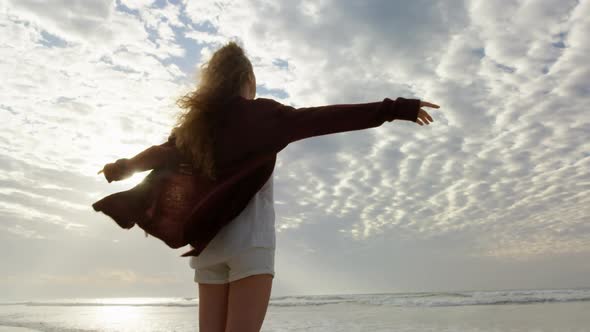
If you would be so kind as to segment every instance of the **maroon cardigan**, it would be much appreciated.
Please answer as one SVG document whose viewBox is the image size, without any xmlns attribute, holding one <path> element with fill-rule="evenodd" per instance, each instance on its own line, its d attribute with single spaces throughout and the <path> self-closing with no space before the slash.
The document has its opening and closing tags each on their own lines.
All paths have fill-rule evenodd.
<svg viewBox="0 0 590 332">
<path fill-rule="evenodd" d="M 339 104 L 313 107 L 295 108 L 267 98 L 247 99 L 236 95 L 218 108 L 220 121 L 217 126 L 216 158 L 218 173 L 218 180 L 211 180 L 195 171 L 189 162 L 174 145 L 175 136 L 171 135 L 165 143 L 152 146 L 130 159 L 119 159 L 116 163 L 122 167 L 133 165 L 133 171 L 152 170 L 142 182 L 129 190 L 112 194 L 94 203 L 93 208 L 111 217 L 120 227 L 128 229 L 137 224 L 148 233 L 162 240 L 171 248 L 178 248 L 189 244 L 194 248 L 180 256 L 198 256 L 219 231 L 239 214 L 267 180 L 274 169 L 277 154 L 292 142 L 311 137 L 335 133 L 378 127 L 386 121 L 405 120 L 417 122 L 420 99 L 407 99 L 400 97 L 395 100 L 387 98 L 379 102 L 352 104 Z"/>
</svg>

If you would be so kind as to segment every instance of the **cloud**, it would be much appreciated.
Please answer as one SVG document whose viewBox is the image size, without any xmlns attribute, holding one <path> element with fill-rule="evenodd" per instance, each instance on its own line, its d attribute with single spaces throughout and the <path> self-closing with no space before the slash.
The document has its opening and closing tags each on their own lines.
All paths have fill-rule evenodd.
<svg viewBox="0 0 590 332">
<path fill-rule="evenodd" d="M 590 65 L 587 61 L 590 1 L 469 1 L 359 2 L 351 1 L 279 2 L 267 0 L 154 2 L 150 1 L 55 1 L 44 4 L 34 1 L 7 1 L 0 4 L 0 57 L 0 70 L 5 74 L 0 104 L 0 233 L 6 240 L 15 236 L 35 245 L 77 234 L 96 245 L 102 235 L 111 239 L 121 230 L 92 214 L 90 204 L 97 198 L 130 186 L 143 178 L 140 174 L 127 183 L 107 184 L 94 175 L 104 163 L 160 143 L 167 135 L 177 109 L 173 100 L 192 87 L 195 70 L 219 46 L 232 39 L 241 41 L 256 70 L 259 97 L 268 97 L 296 107 L 377 101 L 387 97 L 419 98 L 442 105 L 440 110 L 427 109 L 435 121 L 424 127 L 400 120 L 372 129 L 311 138 L 289 145 L 278 157 L 275 178 L 277 244 L 287 257 L 307 257 L 307 266 L 322 276 L 337 272 L 344 277 L 342 285 L 360 280 L 349 260 L 362 260 L 366 271 L 385 262 L 409 269 L 397 277 L 393 268 L 367 273 L 367 280 L 382 280 L 381 287 L 387 287 L 387 275 L 400 287 L 420 287 L 424 283 L 443 288 L 453 284 L 492 285 L 492 279 L 475 280 L 461 272 L 462 263 L 472 277 L 501 265 L 507 283 L 518 262 L 536 272 L 555 267 L 547 261 L 557 257 L 568 261 L 570 274 L 562 276 L 561 282 L 572 284 L 579 279 L 575 263 L 590 255 L 588 178 L 590 121 L 584 112 L 589 101 Z M 413 278 L 430 263 L 432 274 L 445 265 L 458 267 L 440 281 Z M 148 280 L 123 269 L 99 275 L 102 280 Z M 294 290 L 303 290 L 316 279 L 310 276 L 305 285 L 287 277 L 294 267 L 284 263 L 284 283 Z M 115 242 L 125 248 L 145 245 L 139 240 Z M 87 274 L 71 271 L 62 277 L 81 278 Z M 24 256 L 36 261 L 33 252 L 22 251 Z M 545 279 L 537 284 L 550 285 L 553 281 Z M 146 242 L 164 250 L 162 243 Z M 10 242 L 10 251 L 22 245 Z M 185 271 L 185 261 L 175 268 Z M 359 289 L 372 286 L 358 282 Z M 10 260 L 13 269 L 20 263 Z"/>
<path fill-rule="evenodd" d="M 0 282 L 4 283 L 8 283 L 16 285 L 24 283 L 36 285 L 43 285 L 47 287 L 79 287 L 77 286 L 89 287 L 107 285 L 115 283 L 120 284 L 137 284 L 147 286 L 154 286 L 180 283 L 179 278 L 169 273 L 160 273 L 156 275 L 144 275 L 128 269 L 97 268 L 92 271 L 82 274 L 64 274 L 42 273 L 32 278 L 24 277 L 17 275 L 4 275 L 0 278 Z"/>
</svg>

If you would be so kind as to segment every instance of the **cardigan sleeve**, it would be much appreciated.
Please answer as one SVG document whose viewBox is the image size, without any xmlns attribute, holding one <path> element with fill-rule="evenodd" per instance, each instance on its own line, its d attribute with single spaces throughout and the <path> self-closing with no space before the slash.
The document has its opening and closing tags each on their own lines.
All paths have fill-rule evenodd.
<svg viewBox="0 0 590 332">
<path fill-rule="evenodd" d="M 406 120 L 416 122 L 418 116 L 420 99 L 408 99 L 399 97 L 395 100 L 387 98 L 379 102 L 375 102 L 352 104 L 338 104 L 310 107 L 295 108 L 267 98 L 256 98 L 260 102 L 265 103 L 271 112 L 269 113 L 271 121 L 273 122 L 271 135 L 280 142 L 279 151 L 292 142 L 311 137 L 377 127 L 386 122 L 390 122 L 394 120 Z"/>
<path fill-rule="evenodd" d="M 142 172 L 148 170 L 155 169 L 178 162 L 180 158 L 178 151 L 174 145 L 174 136 L 170 136 L 166 142 L 158 145 L 153 145 L 144 150 L 133 157 L 127 160 L 127 164 L 132 168 L 133 172 Z"/>
</svg>

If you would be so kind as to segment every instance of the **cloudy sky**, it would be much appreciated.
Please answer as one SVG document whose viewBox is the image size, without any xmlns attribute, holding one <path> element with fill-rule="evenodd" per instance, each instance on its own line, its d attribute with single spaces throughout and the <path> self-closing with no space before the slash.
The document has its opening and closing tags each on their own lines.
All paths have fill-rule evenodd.
<svg viewBox="0 0 590 332">
<path fill-rule="evenodd" d="M 435 121 L 426 127 L 407 121 L 394 121 L 377 128 L 311 138 L 291 144 L 279 154 L 275 174 L 277 247 L 273 295 L 393 292 L 405 291 L 590 287 L 590 60 L 590 1 L 376 1 L 330 0 L 308 1 L 242 0 L 231 1 L 145 0 L 0 0 L 0 69 L 3 77 L 0 92 L 0 300 L 100 296 L 198 296 L 187 257 L 178 257 L 190 247 L 174 250 L 135 227 L 124 231 L 109 218 L 92 210 L 91 204 L 103 196 L 132 187 L 148 173 L 140 173 L 125 181 L 108 184 L 97 171 L 105 164 L 165 141 L 177 110 L 173 100 L 194 86 L 197 66 L 228 40 L 239 40 L 252 60 L 257 77 L 257 97 L 271 98 L 296 107 L 379 101 L 386 97 L 418 98 L 441 105 L 440 110 L 427 109 Z"/>
</svg>

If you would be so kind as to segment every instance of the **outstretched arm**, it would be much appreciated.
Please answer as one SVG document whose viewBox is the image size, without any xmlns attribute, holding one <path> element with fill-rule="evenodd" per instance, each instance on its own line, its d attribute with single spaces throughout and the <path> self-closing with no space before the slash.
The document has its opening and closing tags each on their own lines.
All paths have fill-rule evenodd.
<svg viewBox="0 0 590 332">
<path fill-rule="evenodd" d="M 400 120 L 416 121 L 418 116 L 420 99 L 408 99 L 399 97 L 395 100 L 386 97 L 384 101 L 354 104 L 337 104 L 321 106 L 296 108 L 282 104 L 277 107 L 283 111 L 283 130 L 287 135 L 289 143 L 310 137 L 377 127 L 387 121 Z"/>
<path fill-rule="evenodd" d="M 161 167 L 169 160 L 171 152 L 172 152 L 170 147 L 161 145 L 154 145 L 141 152 L 132 158 L 127 160 L 127 166 L 131 171 L 136 172 L 141 172 Z"/>
<path fill-rule="evenodd" d="M 261 140 L 260 145 L 273 144 L 272 150 L 280 151 L 292 142 L 298 141 L 306 138 L 324 135 L 358 130 L 377 127 L 387 121 L 400 120 L 417 121 L 421 102 L 419 99 L 408 99 L 400 97 L 395 100 L 385 97 L 382 101 L 376 102 L 349 104 L 337 104 L 321 106 L 295 108 L 291 106 L 282 104 L 272 99 L 264 98 L 258 98 L 253 102 L 264 111 L 264 129 L 256 137 Z"/>
<path fill-rule="evenodd" d="M 154 145 L 148 148 L 131 158 L 123 158 L 119 159 L 113 163 L 106 164 L 98 173 L 104 172 L 105 177 L 108 182 L 123 180 L 131 176 L 135 173 L 158 168 L 171 161 L 175 156 L 175 150 L 170 140 L 169 141 L 160 145 Z"/>
</svg>

